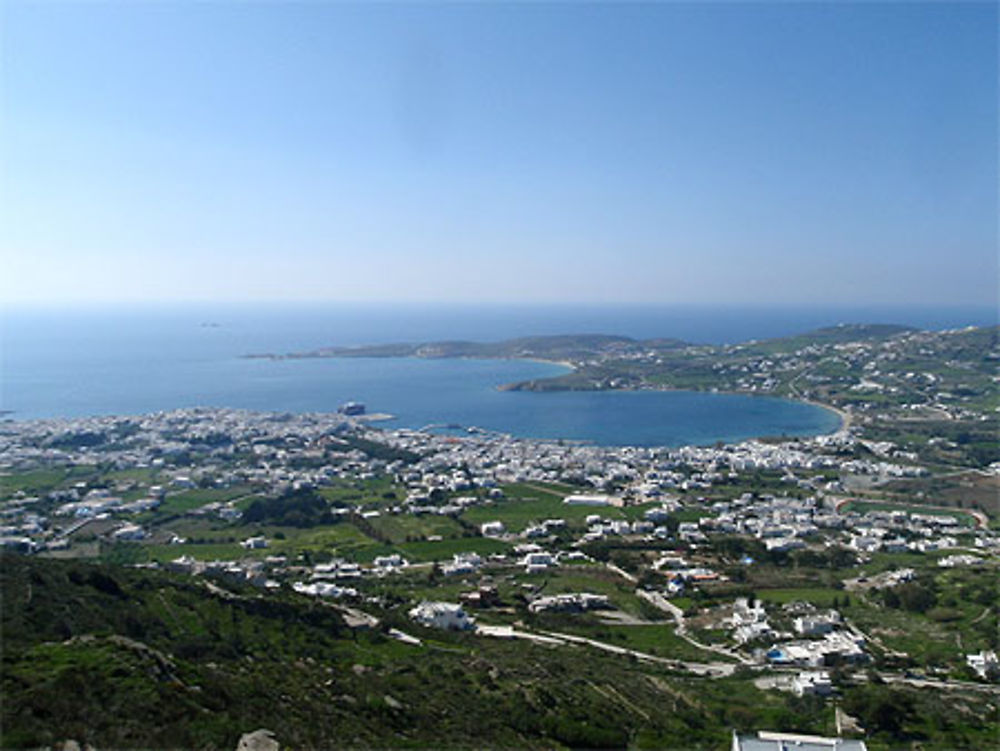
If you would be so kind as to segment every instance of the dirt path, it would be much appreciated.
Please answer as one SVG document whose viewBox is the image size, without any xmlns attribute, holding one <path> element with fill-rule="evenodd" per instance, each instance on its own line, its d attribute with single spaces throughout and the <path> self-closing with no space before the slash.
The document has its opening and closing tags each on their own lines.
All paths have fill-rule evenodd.
<svg viewBox="0 0 1000 751">
<path fill-rule="evenodd" d="M 980 615 L 976 617 L 973 621 L 970 622 L 970 625 L 975 624 L 979 622 L 985 618 L 990 613 L 991 609 L 990 607 L 986 607 Z"/>
<path fill-rule="evenodd" d="M 624 578 L 628 581 L 634 584 L 638 581 L 636 577 L 617 566 L 611 563 L 606 563 L 605 567 L 614 573 Z"/>
<path fill-rule="evenodd" d="M 570 493 L 572 491 L 559 491 L 532 483 L 524 483 L 524 486 L 538 492 L 557 497 L 562 497 Z"/>
<path fill-rule="evenodd" d="M 523 639 L 550 646 L 564 646 L 571 643 L 585 645 L 625 657 L 640 659 L 679 668 L 695 674 L 716 678 L 732 675 L 737 666 L 730 663 L 712 662 L 708 663 L 692 662 L 658 656 L 580 636 L 561 632 L 542 631 L 538 633 L 515 629 L 511 626 L 497 626 L 479 625 L 476 630 L 477 634 L 499 638 L 510 638 Z"/>
<path fill-rule="evenodd" d="M 736 652 L 719 646 L 707 644 L 698 641 L 688 634 L 683 611 L 659 593 L 636 589 L 636 595 L 672 616 L 677 624 L 675 631 L 676 635 L 683 639 L 696 648 L 715 653 L 738 661 L 744 664 L 754 664 L 752 660 Z"/>
</svg>

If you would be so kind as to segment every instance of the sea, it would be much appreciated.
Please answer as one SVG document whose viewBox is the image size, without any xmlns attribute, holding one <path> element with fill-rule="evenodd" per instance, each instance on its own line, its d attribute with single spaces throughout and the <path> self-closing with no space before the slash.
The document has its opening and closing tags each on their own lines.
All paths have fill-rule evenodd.
<svg viewBox="0 0 1000 751">
<path fill-rule="evenodd" d="M 602 445 L 672 446 L 737 441 L 759 436 L 805 436 L 833 432 L 841 423 L 836 413 L 813 405 L 770 397 L 692 392 L 514 392 L 497 390 L 502 384 L 565 373 L 565 367 L 550 363 L 510 360 L 379 358 L 345 359 L 250 359 L 249 354 L 286 354 L 324 347 L 447 340 L 493 341 L 528 335 L 602 333 L 644 338 L 672 337 L 695 343 L 722 344 L 789 335 L 840 323 L 896 323 L 937 330 L 972 325 L 996 325 L 997 310 L 987 307 L 880 307 L 826 308 L 617 305 L 529 305 L 335 304 L 225 304 L 5 307 L 0 314 L 0 409 L 9 420 L 137 414 L 199 406 L 286 412 L 330 412 L 346 401 L 362 401 L 369 411 L 393 415 L 381 426 L 417 428 L 449 426 L 472 427 L 526 437 L 579 441 Z"/>
</svg>

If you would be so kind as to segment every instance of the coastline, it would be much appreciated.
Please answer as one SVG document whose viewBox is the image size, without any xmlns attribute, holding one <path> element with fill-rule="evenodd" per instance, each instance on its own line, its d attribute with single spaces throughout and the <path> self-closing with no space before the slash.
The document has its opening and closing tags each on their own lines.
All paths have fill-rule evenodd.
<svg viewBox="0 0 1000 751">
<path fill-rule="evenodd" d="M 415 354 L 391 355 L 361 355 L 357 359 L 372 360 L 391 359 L 408 360 L 433 359 L 496 360 L 497 367 L 476 368 L 488 389 L 500 391 L 514 390 L 557 391 L 667 391 L 730 394 L 734 396 L 762 396 L 809 404 L 835 413 L 838 419 L 834 421 L 819 414 L 803 422 L 811 422 L 813 429 L 798 427 L 797 420 L 789 424 L 791 434 L 804 438 L 845 432 L 853 425 L 850 413 L 830 405 L 792 395 L 752 392 L 735 389 L 689 388 L 638 383 L 638 378 L 617 380 L 614 374 L 619 369 L 614 367 L 606 370 L 586 356 L 558 357 L 567 351 L 563 350 L 558 354 L 547 357 L 541 353 L 518 355 L 512 352 L 506 356 L 481 356 L 474 354 L 423 356 Z M 351 356 L 333 354 L 296 356 L 271 354 L 267 355 L 243 355 L 248 359 L 290 360 L 305 359 L 355 359 Z M 523 361 L 546 366 L 533 376 L 529 367 L 523 375 L 518 373 L 519 368 L 506 368 L 501 365 L 505 361 L 512 362 Z M 750 426 L 748 437 L 773 437 L 783 429 L 759 424 L 756 431 Z M 524 435 L 539 435 L 548 431 L 560 432 L 564 429 L 556 424 L 546 425 L 534 418 L 536 432 L 528 431 Z M 597 417 L 593 433 L 587 433 L 587 440 L 595 440 L 595 435 L 605 429 L 600 426 L 605 417 Z M 229 399 L 213 399 L 211 395 L 202 403 L 221 406 L 230 404 Z M 490 384 L 490 373 L 497 375 L 506 371 L 512 382 L 504 383 L 502 375 Z M 390 416 L 367 417 L 370 422 L 394 422 Z M 100 410 L 76 416 L 90 416 L 113 413 Z M 294 404 L 290 408 L 309 411 L 309 405 Z M 10 414 L 7 419 L 33 419 L 24 415 Z M 634 435 L 635 445 L 645 445 L 646 440 Z M 669 423 L 677 423 L 673 428 L 680 429 L 676 419 L 671 417 L 664 417 Z M 380 411 L 402 414 L 400 409 L 388 408 Z M 378 407 L 380 399 L 372 398 L 367 400 Z M 601 415 L 607 408 L 598 406 L 595 413 Z M 643 423 L 642 414 L 636 414 L 637 423 Z M 705 430 L 713 430 L 708 423 L 703 423 Z M 403 371 L 408 370 L 402 364 L 396 370 Z M 513 381 L 526 376 L 532 380 Z M 704 422 L 692 420 L 692 425 Z M 628 371 L 627 363 L 620 363 Z M 434 373 L 439 372 L 433 368 L 428 371 Z"/>
<path fill-rule="evenodd" d="M 577 371 L 578 367 L 570 361 L 566 360 L 555 360 L 533 357 L 527 358 L 508 358 L 511 359 L 528 361 L 561 366 L 567 368 L 569 372 L 564 376 Z"/>
<path fill-rule="evenodd" d="M 505 358 L 497 358 L 503 360 L 533 362 L 549 365 L 554 365 L 566 368 L 568 372 L 540 379 L 533 379 L 533 381 L 526 381 L 502 384 L 496 386 L 496 390 L 505 391 L 513 390 L 521 383 L 527 383 L 536 381 L 543 381 L 572 374 L 578 371 L 578 366 L 567 360 L 554 360 L 537 357 L 507 357 Z M 492 358 L 486 358 L 466 357 L 462 359 L 494 359 Z"/>
<path fill-rule="evenodd" d="M 841 434 L 847 434 L 854 423 L 853 416 L 847 411 L 832 405 L 814 400 L 790 395 L 764 394 L 746 391 L 713 389 L 690 389 L 671 387 L 653 388 L 584 389 L 555 389 L 555 391 L 615 392 L 661 392 L 726 394 L 739 396 L 760 397 L 783 400 L 795 403 L 807 404 L 834 413 L 840 422 L 836 429 L 824 432 L 816 433 L 813 437 Z M 558 365 L 568 368 L 571 373 L 577 372 L 578 367 L 569 361 L 558 361 L 541 358 L 521 358 L 513 357 L 502 359 L 523 360 Z M 534 392 L 534 389 L 524 389 L 518 388 L 527 383 L 541 382 L 550 379 L 536 379 L 538 380 L 501 384 L 495 387 L 499 391 L 525 390 Z M 537 390 L 542 394 L 547 390 Z M 769 436 L 757 436 L 757 438 L 764 438 Z"/>
<path fill-rule="evenodd" d="M 711 393 L 744 396 L 763 397 L 810 405 L 833 413 L 837 416 L 839 424 L 835 429 L 812 434 L 808 437 L 846 434 L 853 424 L 852 415 L 846 411 L 832 405 L 809 399 L 788 395 L 764 394 L 735 390 L 703 389 L 687 389 L 671 387 L 653 388 L 609 389 L 556 389 L 556 391 L 579 391 L 598 392 L 602 391 L 667 392 Z M 518 388 L 526 383 L 538 383 L 573 374 L 580 370 L 580 366 L 569 360 L 557 360 L 540 357 L 480 357 L 473 355 L 458 355 L 451 357 L 437 357 L 432 359 L 522 361 L 558 366 L 567 369 L 566 373 L 533 380 L 499 384 L 494 387 L 497 391 L 532 390 Z M 417 354 L 399 355 L 400 359 L 429 359 Z M 309 355 L 309 357 L 331 357 L 335 359 L 342 357 L 337 355 Z M 272 359 L 284 359 L 284 356 L 264 355 Z M 759 439 L 770 437 L 765 435 L 753 437 Z M 383 421 L 392 417 L 381 417 Z"/>
<path fill-rule="evenodd" d="M 845 410 L 828 404 L 809 399 L 797 398 L 792 400 L 808 404 L 834 412 L 840 419 L 841 425 L 836 431 L 832 431 L 829 435 L 840 433 L 847 434 L 854 423 L 853 415 Z"/>
</svg>

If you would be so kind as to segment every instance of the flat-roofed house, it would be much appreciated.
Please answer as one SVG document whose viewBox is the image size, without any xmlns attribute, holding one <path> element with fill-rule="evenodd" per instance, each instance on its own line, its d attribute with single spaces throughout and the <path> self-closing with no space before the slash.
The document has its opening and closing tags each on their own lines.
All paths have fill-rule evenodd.
<svg viewBox="0 0 1000 751">
<path fill-rule="evenodd" d="M 754 735 L 749 734 L 739 735 L 733 731 L 731 751 L 867 751 L 867 746 L 863 740 L 823 737 L 819 736 L 761 731 Z"/>
<path fill-rule="evenodd" d="M 563 502 L 568 505 L 597 506 L 614 506 L 619 507 L 623 505 L 622 499 L 606 495 L 573 494 L 565 497 Z"/>
</svg>

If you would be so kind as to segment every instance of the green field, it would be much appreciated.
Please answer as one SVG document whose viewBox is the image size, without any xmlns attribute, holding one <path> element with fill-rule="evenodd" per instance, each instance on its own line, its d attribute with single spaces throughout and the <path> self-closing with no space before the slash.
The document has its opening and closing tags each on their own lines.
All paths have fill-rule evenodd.
<svg viewBox="0 0 1000 751">
<path fill-rule="evenodd" d="M 640 600 L 635 593 L 635 584 L 602 566 L 572 566 L 554 568 L 542 573 L 531 574 L 519 573 L 515 576 L 518 583 L 532 584 L 537 594 L 544 595 L 578 592 L 589 592 L 607 596 L 613 605 L 617 608 L 634 615 L 641 615 L 644 611 Z"/>
<path fill-rule="evenodd" d="M 486 522 L 495 521 L 502 521 L 509 531 L 520 532 L 532 524 L 541 522 L 547 519 L 564 519 L 571 528 L 583 529 L 585 518 L 590 515 L 596 514 L 608 519 L 623 519 L 627 517 L 621 508 L 606 506 L 576 506 L 562 503 L 566 493 L 561 491 L 547 490 L 541 487 L 507 486 L 507 496 L 504 500 L 489 502 L 466 510 L 462 515 L 462 519 L 478 526 Z"/>
<path fill-rule="evenodd" d="M 213 527 L 204 522 L 194 521 L 188 525 L 170 525 L 183 536 L 189 535 L 189 541 L 182 544 L 137 546 L 147 549 L 149 560 L 167 561 L 186 554 L 200 560 L 255 558 L 283 554 L 293 557 L 305 553 L 312 555 L 320 554 L 324 557 L 341 557 L 364 562 L 394 549 L 371 539 L 348 522 L 309 529 L 261 525 L 223 526 Z M 256 550 L 245 550 L 238 544 L 245 538 L 263 534 L 269 541 L 269 547 Z"/>
<path fill-rule="evenodd" d="M 414 541 L 402 543 L 394 547 L 412 562 L 440 561 L 450 559 L 455 553 L 474 552 L 484 556 L 496 553 L 506 553 L 510 551 L 511 545 L 503 541 L 490 538 L 470 537 L 445 539 L 440 541 Z"/>
<path fill-rule="evenodd" d="M 248 485 L 240 485 L 227 488 L 194 489 L 168 494 L 161 505 L 157 508 L 156 513 L 163 515 L 184 513 L 213 502 L 227 502 L 253 493 L 253 488 Z"/>
<path fill-rule="evenodd" d="M 0 500 L 5 500 L 12 497 L 20 491 L 28 495 L 41 495 L 56 489 L 69 487 L 77 482 L 90 480 L 96 478 L 98 474 L 96 467 L 83 465 L 66 468 L 56 468 L 0 475 Z"/>
<path fill-rule="evenodd" d="M 731 658 L 708 650 L 700 649 L 675 634 L 674 625 L 662 624 L 634 625 L 616 625 L 601 623 L 596 615 L 582 616 L 567 616 L 556 619 L 536 618 L 531 625 L 558 633 L 570 633 L 617 646 L 669 659 L 708 662 L 732 662 Z"/>
<path fill-rule="evenodd" d="M 405 495 L 389 477 L 382 476 L 365 480 L 337 480 L 332 486 L 321 488 L 318 493 L 334 503 L 345 503 L 366 506 L 383 506 L 397 504 Z"/>
<path fill-rule="evenodd" d="M 339 524 L 308 529 L 299 529 L 287 527 L 264 527 L 262 531 L 271 541 L 271 550 L 275 554 L 283 553 L 292 556 L 305 552 L 312 554 L 325 554 L 331 557 L 340 557 L 359 562 L 366 562 L 377 556 L 393 551 L 391 547 L 373 540 L 347 521 Z M 286 539 L 278 539 L 274 536 L 280 532 Z"/>
<path fill-rule="evenodd" d="M 189 556 L 201 561 L 224 560 L 236 560 L 247 557 L 262 557 L 267 551 L 246 551 L 237 543 L 207 543 L 203 544 L 155 545 L 143 545 L 129 544 L 135 550 L 138 561 L 146 560 L 164 563 L 183 556 Z"/>
<path fill-rule="evenodd" d="M 447 516 L 431 515 L 416 516 L 411 514 L 403 514 L 395 515 L 384 513 L 381 516 L 367 519 L 368 523 L 379 533 L 384 536 L 392 543 L 421 540 L 429 536 L 439 536 L 446 538 L 461 536 L 466 530 L 455 520 Z"/>
<path fill-rule="evenodd" d="M 129 481 L 148 484 L 155 484 L 155 480 L 159 476 L 160 470 L 144 467 L 118 470 L 112 470 L 104 475 L 105 479 L 113 481 Z"/>
<path fill-rule="evenodd" d="M 919 665 L 961 667 L 964 663 L 964 655 L 982 649 L 1000 649 L 996 582 L 997 573 L 995 565 L 984 569 L 944 569 L 929 567 L 919 573 L 915 583 L 904 587 L 921 587 L 932 592 L 931 602 L 917 610 L 883 605 L 884 593 L 869 592 L 852 597 L 851 606 L 844 611 L 855 622 L 891 649 L 906 652 Z M 903 592 L 903 587 L 897 587 L 896 592 Z"/>
</svg>

